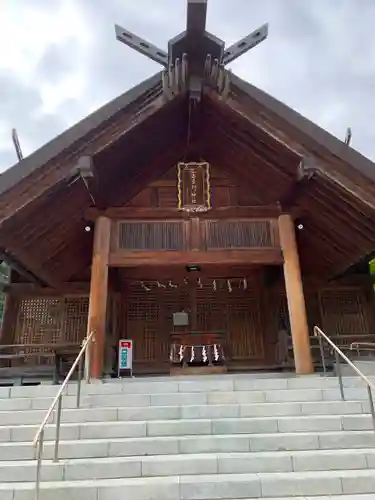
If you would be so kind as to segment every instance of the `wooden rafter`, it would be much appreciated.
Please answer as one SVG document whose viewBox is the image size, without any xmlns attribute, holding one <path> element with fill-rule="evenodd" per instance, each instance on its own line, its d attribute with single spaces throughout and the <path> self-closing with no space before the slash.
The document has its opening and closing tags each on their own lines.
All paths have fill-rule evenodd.
<svg viewBox="0 0 375 500">
<path fill-rule="evenodd" d="M 206 148 L 208 159 L 212 158 L 212 161 L 217 161 L 222 165 L 227 167 L 228 171 L 235 170 L 249 183 L 249 187 L 255 191 L 258 189 L 261 194 L 260 198 L 263 202 L 267 199 L 266 203 L 275 203 L 279 200 L 281 195 L 289 185 L 289 182 L 285 180 L 283 175 L 276 177 L 273 167 L 271 171 L 278 181 L 271 184 L 269 182 L 271 173 L 267 169 L 267 163 L 266 165 L 253 157 L 250 150 L 239 142 L 235 143 L 229 138 L 221 136 L 217 136 L 214 129 L 208 127 L 203 137 L 207 139 Z"/>
<path fill-rule="evenodd" d="M 323 185 L 315 181 L 313 189 L 313 194 L 316 200 L 321 201 L 324 206 L 329 207 L 331 213 L 334 218 L 338 216 L 349 225 L 349 227 L 363 236 L 369 241 L 373 241 L 375 246 L 375 236 L 373 222 L 362 213 L 359 208 L 356 210 L 352 209 L 344 202 L 340 198 L 337 193 L 331 192 Z"/>
<path fill-rule="evenodd" d="M 282 160 L 284 168 L 288 168 L 288 165 L 297 165 L 302 161 L 302 156 L 296 152 L 291 150 L 278 141 L 275 140 L 273 136 L 266 133 L 259 128 L 241 114 L 232 111 L 225 108 L 222 103 L 218 104 L 217 102 L 209 100 L 205 107 L 205 116 L 211 116 L 214 124 L 220 124 L 226 131 L 229 134 L 252 149 L 255 154 L 269 161 L 277 164 Z"/>
<path fill-rule="evenodd" d="M 153 97 L 149 99 L 149 103 L 143 103 L 143 107 L 135 114 L 133 110 L 129 110 L 118 117 L 100 131 L 93 134 L 84 141 L 77 145 L 72 150 L 64 152 L 63 157 L 52 160 L 41 169 L 39 169 L 2 196 L 0 206 L 0 221 L 12 216 L 31 202 L 46 193 L 48 189 L 70 176 L 73 169 L 79 156 L 91 156 L 96 154 L 101 151 L 139 125 L 155 113 L 159 111 L 162 106 L 166 105 L 163 97 L 158 90 Z"/>
<path fill-rule="evenodd" d="M 52 288 L 57 289 L 59 288 L 59 284 L 55 277 L 40 267 L 39 263 L 35 257 L 31 256 L 29 252 L 24 250 L 18 251 L 16 256 L 8 249 L 0 248 L 0 259 L 7 263 L 12 268 L 25 278 L 30 281 L 37 284 L 50 286 Z"/>
<path fill-rule="evenodd" d="M 221 108 L 223 112 L 229 114 L 230 111 L 247 121 L 263 136 L 267 135 L 281 147 L 287 149 L 290 153 L 299 156 L 301 152 L 283 140 L 274 133 L 270 127 L 267 127 L 258 121 L 253 119 L 252 114 L 248 113 L 248 108 L 243 106 L 243 104 L 238 102 L 234 97 L 230 97 L 224 101 L 219 98 L 214 91 L 208 91 L 207 94 L 214 104 Z"/>
<path fill-rule="evenodd" d="M 229 100 L 228 105 L 240 109 L 244 116 L 250 121 L 257 124 L 270 134 L 290 148 L 303 156 L 313 156 L 320 160 L 318 167 L 323 172 L 330 175 L 331 179 L 360 197 L 364 196 L 365 202 L 371 204 L 375 197 L 375 179 L 374 168 L 369 160 L 347 146 L 294 111 L 253 86 L 236 77 L 232 86 L 232 97 L 233 101 Z"/>
<path fill-rule="evenodd" d="M 119 206 L 127 204 L 132 199 L 148 184 L 159 178 L 164 174 L 180 160 L 183 155 L 183 142 L 180 142 L 168 148 L 161 154 L 156 157 L 153 161 L 139 169 L 128 180 L 126 189 L 123 189 L 121 183 L 118 183 L 118 188 L 111 193 L 111 204 L 114 206 Z"/>
</svg>

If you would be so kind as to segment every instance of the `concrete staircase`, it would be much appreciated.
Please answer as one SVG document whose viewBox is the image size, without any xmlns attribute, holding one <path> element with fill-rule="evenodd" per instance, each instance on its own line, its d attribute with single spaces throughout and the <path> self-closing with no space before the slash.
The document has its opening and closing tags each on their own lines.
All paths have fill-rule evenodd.
<svg viewBox="0 0 375 500">
<path fill-rule="evenodd" d="M 42 477 L 41 500 L 198 500 L 303 497 L 336 495 L 346 500 L 357 498 L 361 500 L 375 499 L 375 436 L 369 411 L 366 389 L 358 378 L 345 377 L 347 402 L 341 402 L 337 381 L 334 377 L 284 377 L 240 375 L 227 376 L 135 379 L 92 384 L 83 387 L 81 409 L 75 409 L 76 384 L 68 385 L 68 394 L 64 399 L 59 464 L 52 461 L 55 426 L 51 423 L 47 428 Z M 0 388 L 0 500 L 34 500 L 34 486 L 36 467 L 31 441 L 56 392 L 53 386 Z"/>
</svg>

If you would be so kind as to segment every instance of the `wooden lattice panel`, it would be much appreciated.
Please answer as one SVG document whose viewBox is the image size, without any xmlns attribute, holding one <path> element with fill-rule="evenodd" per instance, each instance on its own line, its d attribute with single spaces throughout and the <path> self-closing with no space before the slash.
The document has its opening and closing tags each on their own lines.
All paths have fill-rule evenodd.
<svg viewBox="0 0 375 500">
<path fill-rule="evenodd" d="M 366 299 L 364 292 L 360 289 L 350 288 L 345 289 L 331 289 L 320 292 L 320 304 L 323 328 L 329 336 L 345 335 L 361 335 L 370 333 L 367 314 Z"/>
<path fill-rule="evenodd" d="M 176 288 L 167 288 L 159 291 L 159 299 L 162 316 L 162 327 L 167 331 L 168 335 L 173 331 L 185 331 L 191 329 L 188 327 L 173 327 L 173 314 L 176 312 L 189 311 L 191 307 L 191 301 L 188 287 L 183 285 Z"/>
<path fill-rule="evenodd" d="M 71 297 L 63 300 L 64 309 L 63 316 L 62 329 L 63 335 L 62 333 L 63 342 L 70 343 L 81 343 L 85 337 L 87 332 L 87 325 L 89 302 L 88 297 Z"/>
<path fill-rule="evenodd" d="M 88 310 L 88 297 L 56 298 L 58 297 L 50 298 L 41 297 L 39 298 L 25 298 L 20 300 L 18 311 L 15 335 L 15 344 L 48 344 L 77 343 L 81 341 L 86 334 Z M 25 349 L 26 354 L 37 350 L 29 348 Z M 53 361 L 43 358 L 38 361 L 49 363 Z M 36 362 L 35 356 L 29 359 L 31 364 Z"/>
<path fill-rule="evenodd" d="M 243 289 L 243 283 L 239 280 L 231 282 L 232 291 L 228 291 L 228 284 L 226 280 L 218 280 L 216 292 L 211 284 L 206 284 L 201 288 L 197 288 L 197 304 L 198 330 L 207 331 L 226 331 L 228 351 L 232 360 L 249 360 L 262 359 L 264 355 L 264 334 L 261 316 L 260 301 L 257 290 L 253 288 Z"/>
<path fill-rule="evenodd" d="M 243 221 L 213 220 L 208 220 L 206 223 L 206 245 L 207 249 L 251 248 L 267 248 L 275 246 L 271 223 L 267 220 L 249 220 Z"/>
<path fill-rule="evenodd" d="M 229 292 L 226 280 L 218 280 L 216 292 L 213 288 L 212 279 L 200 288 L 198 284 L 191 290 L 190 285 L 181 284 L 176 288 L 158 288 L 155 283 L 146 285 L 151 291 L 147 291 L 137 282 L 128 282 L 126 294 L 123 298 L 126 336 L 134 340 L 135 362 L 155 364 L 169 362 L 170 332 L 191 331 L 192 323 L 187 327 L 173 327 L 173 313 L 184 310 L 190 312 L 196 303 L 197 319 L 196 330 L 206 332 L 228 332 L 227 340 L 229 357 L 234 360 L 258 360 L 264 358 L 264 335 L 260 305 L 257 289 L 244 289 L 241 280 L 233 281 L 232 292 Z"/>
<path fill-rule="evenodd" d="M 141 222 L 125 221 L 119 223 L 119 237 L 118 241 L 119 249 L 131 251 L 142 251 L 152 250 L 161 251 L 163 250 L 176 251 L 184 249 L 184 238 L 183 225 L 182 221 L 165 221 Z"/>
<path fill-rule="evenodd" d="M 126 297 L 126 309 L 125 314 L 126 336 L 134 340 L 134 361 L 139 362 L 154 362 L 159 360 L 163 354 L 168 352 L 168 345 L 163 340 L 158 338 L 160 310 L 159 302 L 157 298 L 157 292 L 154 288 L 148 292 L 143 289 L 138 282 L 129 282 Z"/>
<path fill-rule="evenodd" d="M 228 298 L 228 317 L 230 341 L 231 345 L 231 354 L 233 360 L 250 359 L 264 359 L 264 336 L 259 299 L 255 296 L 249 297 L 242 297 L 242 301 L 239 297 L 232 297 Z"/>
</svg>

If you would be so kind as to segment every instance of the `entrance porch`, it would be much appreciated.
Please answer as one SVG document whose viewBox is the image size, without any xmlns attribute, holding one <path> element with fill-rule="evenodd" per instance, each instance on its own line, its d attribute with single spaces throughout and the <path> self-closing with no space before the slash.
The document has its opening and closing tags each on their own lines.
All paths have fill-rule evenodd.
<svg viewBox="0 0 375 500">
<path fill-rule="evenodd" d="M 231 221 L 227 220 L 213 221 L 190 217 L 185 220 L 165 222 L 152 221 L 144 222 L 116 221 L 102 215 L 96 218 L 91 275 L 88 331 L 95 331 L 96 342 L 92 365 L 93 377 L 102 376 L 106 348 L 107 318 L 107 305 L 109 294 L 109 269 L 121 268 L 122 273 L 116 276 L 118 290 L 123 291 L 120 281 L 138 272 L 144 299 L 135 298 L 134 290 L 125 289 L 125 296 L 129 295 L 129 300 L 119 300 L 123 304 L 128 302 L 124 309 L 126 320 L 121 323 L 121 331 L 134 340 L 138 334 L 141 345 L 150 346 L 150 339 L 154 339 L 151 359 L 145 347 L 138 355 L 138 361 L 149 362 L 157 366 L 166 362 L 172 346 L 171 335 L 175 325 L 171 321 L 173 315 L 190 307 L 190 319 L 185 326 L 191 333 L 214 334 L 217 327 L 224 335 L 224 342 L 232 358 L 239 363 L 272 363 L 271 345 L 267 336 L 265 299 L 260 292 L 259 272 L 242 276 L 242 286 L 237 286 L 233 291 L 231 270 L 242 268 L 247 269 L 266 265 L 275 266 L 283 264 L 290 329 L 293 347 L 294 361 L 297 373 L 312 373 L 313 365 L 310 346 L 306 310 L 294 224 L 290 215 L 282 215 L 277 219 Z M 158 291 L 167 290 L 174 296 L 166 302 L 158 295 L 152 295 L 152 286 L 147 286 L 153 270 Z M 180 273 L 188 271 L 192 263 L 196 273 L 195 282 Z M 223 278 L 227 293 L 217 300 L 222 287 L 216 282 L 216 278 Z M 216 294 L 215 298 L 209 297 L 205 278 L 211 281 L 208 286 Z M 110 327 L 111 335 L 115 337 L 115 329 Z M 174 282 L 177 272 L 181 281 Z M 167 280 L 167 284 L 160 282 L 163 277 Z"/>
<path fill-rule="evenodd" d="M 176 269 L 170 269 L 167 275 L 152 269 L 137 272 L 143 279 L 128 279 L 129 272 L 121 270 L 117 273 L 120 283 L 120 290 L 111 295 L 109 312 L 109 326 L 115 339 L 130 338 L 134 343 L 134 373 L 176 373 L 180 361 L 193 366 L 208 365 L 209 359 L 201 360 L 202 354 L 208 358 L 210 346 L 216 345 L 219 351 L 217 363 L 213 362 L 214 366 L 223 366 L 229 370 L 272 369 L 287 364 L 287 352 L 283 353 L 285 359 L 280 359 L 278 345 L 279 317 L 287 311 L 279 312 L 280 307 L 285 306 L 282 294 L 268 290 L 264 282 L 266 274 L 264 267 L 222 269 L 214 267 L 205 271 L 180 272 Z M 154 278 L 146 278 L 146 272 Z M 182 360 L 182 349 L 186 350 Z"/>
<path fill-rule="evenodd" d="M 214 341 L 223 349 L 226 370 L 295 369 L 297 373 L 312 373 L 314 363 L 319 365 L 319 352 L 311 342 L 312 326 L 319 325 L 341 346 L 357 340 L 372 340 L 375 330 L 373 310 L 373 292 L 365 275 L 351 282 L 342 281 L 329 285 L 308 279 L 302 284 L 293 222 L 289 216 L 281 216 L 275 227 L 275 220 L 260 226 L 278 228 L 269 239 L 254 239 L 254 227 L 260 227 L 257 220 L 231 222 L 232 232 L 225 241 L 219 240 L 221 247 L 210 251 L 206 231 L 198 231 L 194 220 L 182 222 L 186 230 L 191 221 L 192 232 L 183 232 L 188 243 L 181 245 L 186 250 L 130 250 L 115 245 L 124 236 L 118 233 L 119 221 L 100 216 L 96 221 L 91 270 L 91 283 L 67 283 L 59 291 L 12 282 L 8 293 L 2 330 L 2 344 L 18 344 L 24 364 L 48 364 L 46 357 L 35 353 L 38 344 L 79 344 L 88 331 L 95 331 L 96 340 L 92 366 L 93 376 L 99 378 L 107 371 L 107 351 L 116 349 L 118 338 L 129 338 L 134 340 L 134 374 L 171 373 L 171 348 L 178 333 L 186 337 L 179 344 L 190 345 L 187 336 L 193 332 L 206 338 L 195 342 L 210 345 L 207 336 L 220 335 L 220 340 Z M 229 250 L 227 241 L 233 242 L 241 224 L 247 231 L 247 248 Z M 173 323 L 173 314 L 186 311 L 189 320 L 183 327 Z M 138 222 L 136 235 L 148 234 L 144 227 L 146 223 Z M 189 272 L 185 266 L 190 263 L 201 268 Z M 24 345 L 36 344 L 35 350 Z M 158 246 L 153 241 L 148 243 L 150 247 Z M 147 222 L 148 227 L 159 222 Z"/>
</svg>

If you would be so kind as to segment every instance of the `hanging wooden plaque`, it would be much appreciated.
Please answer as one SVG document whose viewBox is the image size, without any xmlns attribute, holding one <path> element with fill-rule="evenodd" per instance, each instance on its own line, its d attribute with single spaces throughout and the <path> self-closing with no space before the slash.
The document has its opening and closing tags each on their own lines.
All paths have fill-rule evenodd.
<svg viewBox="0 0 375 500">
<path fill-rule="evenodd" d="M 178 209 L 190 212 L 205 212 L 211 209 L 210 175 L 210 165 L 206 162 L 194 162 L 184 163 L 180 162 L 178 165 Z"/>
</svg>

